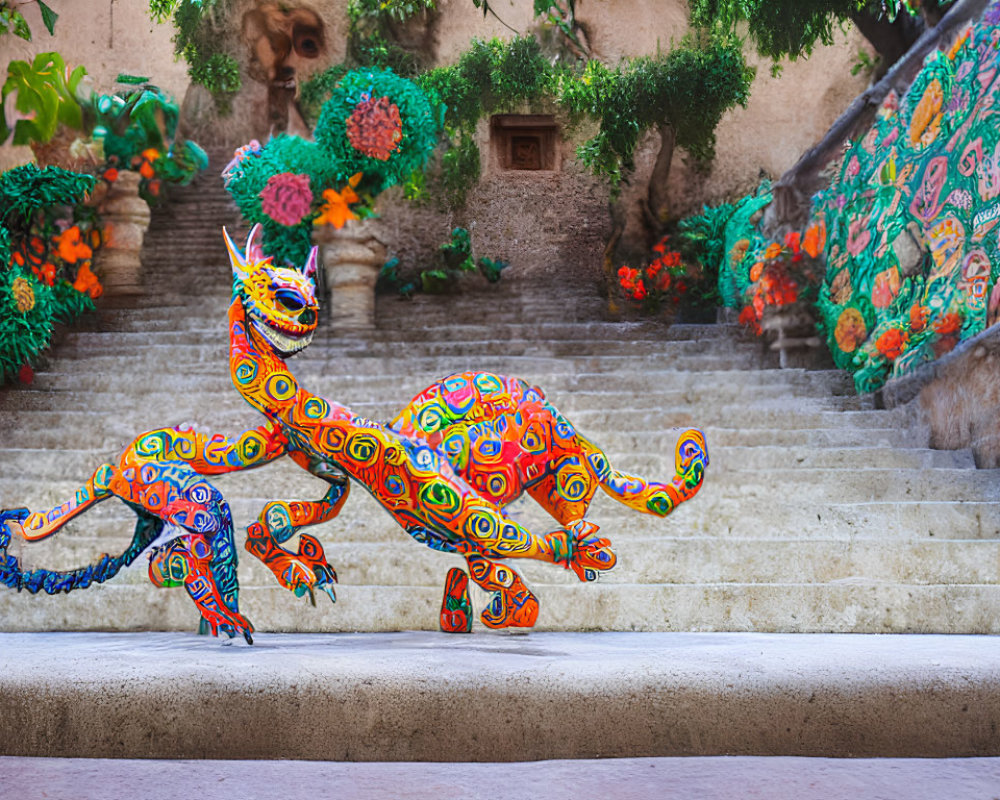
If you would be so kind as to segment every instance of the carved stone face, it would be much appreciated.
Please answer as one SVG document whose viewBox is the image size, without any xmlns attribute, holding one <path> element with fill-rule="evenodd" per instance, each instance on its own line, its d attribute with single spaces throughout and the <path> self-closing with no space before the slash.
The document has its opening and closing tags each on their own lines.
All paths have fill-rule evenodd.
<svg viewBox="0 0 1000 800">
<path fill-rule="evenodd" d="M 264 257 L 256 238 L 260 227 L 255 225 L 249 236 L 244 253 L 240 253 L 226 234 L 226 241 L 236 282 L 235 290 L 241 297 L 248 322 L 257 335 L 281 358 L 292 356 L 310 344 L 317 325 L 318 315 L 318 304 L 312 279 L 316 265 L 316 248 L 312 248 L 304 271 L 274 266 L 269 257 Z"/>
</svg>

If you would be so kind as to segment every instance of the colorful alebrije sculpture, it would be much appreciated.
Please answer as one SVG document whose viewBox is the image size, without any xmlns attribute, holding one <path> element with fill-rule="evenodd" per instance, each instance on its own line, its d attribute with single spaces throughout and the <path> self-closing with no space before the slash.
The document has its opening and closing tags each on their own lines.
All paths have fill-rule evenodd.
<svg viewBox="0 0 1000 800">
<path fill-rule="evenodd" d="M 676 450 L 676 475 L 670 483 L 651 482 L 613 470 L 602 451 L 582 436 L 535 388 L 520 380 L 480 372 L 448 377 L 423 391 L 389 424 L 368 420 L 299 386 L 284 360 L 308 345 L 316 328 L 317 306 L 311 278 L 316 262 L 315 247 L 303 272 L 274 266 L 261 252 L 253 228 L 243 254 L 226 238 L 235 277 L 235 295 L 229 310 L 231 375 L 241 395 L 267 418 L 267 423 L 233 438 L 165 428 L 140 435 L 114 464 L 102 464 L 72 500 L 43 514 L 22 509 L 0 512 L 0 582 L 12 587 L 54 593 L 104 581 L 138 556 L 169 522 L 186 532 L 151 553 L 150 578 L 159 586 L 184 585 L 214 633 L 242 634 L 251 642 L 252 624 L 239 613 L 233 523 L 227 503 L 203 476 L 256 467 L 285 454 L 330 486 L 318 502 L 269 502 L 249 529 L 246 549 L 266 563 L 280 583 L 300 595 L 320 588 L 335 600 L 332 584 L 337 578 L 317 540 L 303 533 L 296 553 L 282 547 L 300 528 L 333 519 L 347 498 L 350 478 L 362 484 L 409 534 L 434 549 L 463 554 L 474 581 L 493 595 L 480 619 L 489 627 L 533 626 L 539 604 L 517 573 L 497 559 L 530 558 L 564 565 L 588 582 L 617 561 L 607 539 L 596 537 L 597 526 L 582 519 L 597 488 L 637 510 L 664 516 L 700 489 L 708 459 L 704 436 L 694 429 L 682 434 Z M 73 572 L 22 571 L 15 557 L 5 554 L 11 528 L 30 541 L 45 538 L 93 503 L 114 495 L 126 501 L 140 516 L 133 542 L 125 554 Z M 504 515 L 503 507 L 526 491 L 562 525 L 545 535 L 535 535 Z M 461 606 L 462 588 L 452 579 L 449 584 Z"/>
</svg>

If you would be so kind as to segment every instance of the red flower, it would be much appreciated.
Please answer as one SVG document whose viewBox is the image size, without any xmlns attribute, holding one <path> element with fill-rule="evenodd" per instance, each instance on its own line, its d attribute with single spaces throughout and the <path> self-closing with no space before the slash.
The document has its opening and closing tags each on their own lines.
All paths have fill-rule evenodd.
<svg viewBox="0 0 1000 800">
<path fill-rule="evenodd" d="M 51 262 L 47 262 L 39 267 L 33 266 L 32 271 L 40 282 L 50 287 L 54 285 L 55 277 L 55 267 Z"/>
<path fill-rule="evenodd" d="M 909 334 L 900 330 L 893 328 L 880 335 L 875 343 L 876 349 L 888 360 L 892 361 L 899 357 L 908 344 L 909 338 Z"/>
<path fill-rule="evenodd" d="M 354 148 L 365 155 L 385 162 L 394 151 L 398 150 L 402 135 L 402 124 L 398 106 L 392 103 L 388 97 L 373 99 L 368 96 L 363 96 L 346 122 L 346 133 L 349 141 Z"/>
<path fill-rule="evenodd" d="M 23 384 L 28 385 L 33 381 L 34 375 L 32 367 L 27 362 L 21 366 L 18 372 L 18 380 Z"/>
<path fill-rule="evenodd" d="M 935 332 L 942 336 L 944 336 L 958 331 L 961 325 L 961 321 L 957 313 L 952 312 L 944 315 L 938 319 L 933 324 L 933 328 Z"/>
</svg>

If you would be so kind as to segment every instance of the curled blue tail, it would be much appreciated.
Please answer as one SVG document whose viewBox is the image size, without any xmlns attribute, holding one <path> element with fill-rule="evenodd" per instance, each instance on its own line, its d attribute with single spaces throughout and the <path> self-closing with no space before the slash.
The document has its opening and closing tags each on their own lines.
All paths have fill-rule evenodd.
<svg viewBox="0 0 1000 800">
<path fill-rule="evenodd" d="M 23 571 L 17 558 L 7 553 L 7 547 L 11 538 L 5 522 L 9 520 L 20 522 L 27 518 L 29 512 L 26 508 L 0 512 L 0 584 L 20 591 L 24 588 L 32 594 L 42 591 L 51 594 L 85 588 L 93 583 L 102 583 L 116 575 L 123 567 L 132 563 L 159 535 L 164 525 L 162 520 L 150 514 L 139 506 L 127 503 L 136 513 L 138 518 L 132 541 L 127 549 L 118 556 L 103 555 L 97 563 L 67 571 L 50 571 L 42 568 L 28 571 Z"/>
</svg>

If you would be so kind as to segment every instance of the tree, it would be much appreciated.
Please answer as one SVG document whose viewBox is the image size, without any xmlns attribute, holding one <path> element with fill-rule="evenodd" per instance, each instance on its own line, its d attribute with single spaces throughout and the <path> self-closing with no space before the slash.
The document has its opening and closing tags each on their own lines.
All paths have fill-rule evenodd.
<svg viewBox="0 0 1000 800">
<path fill-rule="evenodd" d="M 758 53 L 777 62 L 809 55 L 817 43 L 829 45 L 838 26 L 852 21 L 880 56 L 879 72 L 883 73 L 913 45 L 927 27 L 933 27 L 941 18 L 944 9 L 953 0 L 826 0 L 689 0 L 692 24 L 704 26 L 718 26 L 725 30 L 734 30 L 738 23 L 745 22 L 749 38 L 755 43 Z"/>
</svg>

